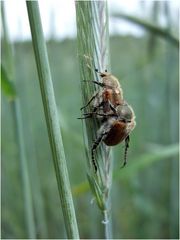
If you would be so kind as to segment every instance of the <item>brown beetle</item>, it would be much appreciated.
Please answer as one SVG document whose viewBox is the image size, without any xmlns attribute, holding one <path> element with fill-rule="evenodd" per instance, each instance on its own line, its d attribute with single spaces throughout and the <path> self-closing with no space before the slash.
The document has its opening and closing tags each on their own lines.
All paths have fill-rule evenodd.
<svg viewBox="0 0 180 240">
<path fill-rule="evenodd" d="M 130 140 L 129 135 L 136 125 L 134 112 L 132 108 L 126 103 L 123 104 L 116 107 L 116 113 L 112 114 L 100 114 L 101 116 L 105 115 L 106 119 L 102 124 L 99 130 L 98 131 L 98 135 L 93 144 L 91 150 L 92 161 L 95 169 L 95 171 L 97 171 L 97 167 L 94 155 L 94 153 L 98 146 L 101 142 L 102 141 L 108 146 L 113 146 L 118 144 L 125 140 L 125 147 L 124 160 L 123 167 L 126 165 L 127 161 L 127 150 L 129 146 L 129 142 Z M 98 115 L 98 113 L 95 114 Z"/>
<path fill-rule="evenodd" d="M 92 113 L 87 114 L 83 114 L 87 117 L 84 118 L 86 118 L 92 117 L 92 114 L 98 111 L 100 114 L 100 112 L 105 113 L 115 112 L 114 108 L 119 105 L 123 104 L 124 100 L 123 99 L 123 92 L 119 82 L 117 78 L 110 73 L 106 72 L 108 71 L 102 72 L 98 72 L 97 68 L 96 70 L 100 75 L 102 79 L 102 81 L 101 82 L 95 81 L 90 81 L 102 87 L 103 88 L 95 92 L 95 93 L 93 96 L 86 105 L 81 108 L 81 110 L 85 108 L 92 102 L 93 102 L 93 106 Z"/>
<path fill-rule="evenodd" d="M 79 118 L 81 119 L 90 118 L 94 117 L 99 119 L 101 121 L 101 125 L 98 131 L 98 135 L 93 144 L 91 150 L 91 156 L 95 171 L 97 171 L 97 165 L 95 159 L 94 153 L 98 146 L 102 141 L 108 146 L 113 146 L 118 144 L 125 140 L 125 146 L 124 161 L 123 166 L 125 166 L 127 162 L 127 150 L 129 146 L 129 142 L 130 140 L 129 135 L 136 125 L 134 112 L 132 108 L 128 103 L 124 101 L 123 96 L 123 92 L 119 82 L 117 78 L 110 73 L 106 72 L 98 72 L 102 78 L 102 82 L 92 81 L 93 83 L 97 84 L 103 88 L 96 92 L 90 100 L 85 106 L 81 108 L 81 110 L 85 108 L 93 101 L 92 107 L 92 111 L 88 113 L 84 113 L 84 117 Z"/>
</svg>

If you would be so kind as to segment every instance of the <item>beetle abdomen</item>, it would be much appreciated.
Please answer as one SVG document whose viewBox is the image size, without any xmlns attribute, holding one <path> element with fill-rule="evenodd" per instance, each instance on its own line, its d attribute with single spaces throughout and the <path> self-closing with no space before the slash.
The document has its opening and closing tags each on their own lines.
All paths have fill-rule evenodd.
<svg viewBox="0 0 180 240">
<path fill-rule="evenodd" d="M 109 132 L 107 136 L 103 140 L 106 145 L 111 146 L 117 145 L 117 144 L 121 142 L 127 137 L 128 133 L 126 130 L 126 123 L 122 122 L 118 122 L 120 121 L 116 122 Z"/>
</svg>

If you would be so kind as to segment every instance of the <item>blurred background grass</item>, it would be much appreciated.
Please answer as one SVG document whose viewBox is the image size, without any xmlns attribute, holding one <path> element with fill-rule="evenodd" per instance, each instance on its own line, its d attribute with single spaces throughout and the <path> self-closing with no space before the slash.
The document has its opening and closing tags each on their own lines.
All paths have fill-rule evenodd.
<svg viewBox="0 0 180 240">
<path fill-rule="evenodd" d="M 134 109 L 136 116 L 137 125 L 131 136 L 130 148 L 128 152 L 128 166 L 124 169 L 120 169 L 123 159 L 123 145 L 119 145 L 113 148 L 115 173 L 112 189 L 112 216 L 113 238 L 178 238 L 178 205 L 179 201 L 178 172 L 178 109 L 178 50 L 170 43 L 153 35 L 155 40 L 153 44 L 149 44 L 153 36 L 147 32 L 143 37 L 123 36 L 114 36 L 110 38 L 111 68 L 114 75 L 118 77 L 123 88 L 125 98 Z M 32 45 L 30 41 L 14 42 L 14 58 L 16 77 L 16 90 L 21 106 L 25 144 L 32 190 L 37 235 L 40 239 L 43 235 L 43 231 L 47 231 L 47 238 L 64 238 L 63 218 L 59 213 L 60 205 L 45 122 Z M 80 116 L 81 98 L 80 93 L 78 61 L 76 40 L 68 39 L 57 41 L 52 38 L 47 43 L 48 52 L 57 105 L 60 113 L 64 145 L 72 189 L 74 190 L 74 200 L 81 238 L 101 238 L 103 231 L 101 221 L 97 220 L 102 218 L 95 204 L 91 204 L 92 196 L 88 188 L 81 188 L 86 181 L 86 161 L 83 146 L 82 122 L 76 118 Z M 18 151 L 11 105 L 6 96 L 2 94 L 2 110 L 1 114 L 2 122 L 2 165 L 2 207 L 1 211 L 2 219 L 2 238 L 26 238 L 27 232 L 25 225 L 22 189 Z M 44 214 L 45 230 L 38 221 L 38 210 L 40 206 Z M 39 201 L 34 190 L 38 182 L 43 198 Z M 5 55 L 2 40 L 2 64 Z M 138 158 L 142 164 L 138 166 Z"/>
</svg>

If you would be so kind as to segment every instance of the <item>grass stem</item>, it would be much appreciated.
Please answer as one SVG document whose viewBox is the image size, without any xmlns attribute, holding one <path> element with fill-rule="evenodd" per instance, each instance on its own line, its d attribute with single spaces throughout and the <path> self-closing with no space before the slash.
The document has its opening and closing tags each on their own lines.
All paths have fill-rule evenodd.
<svg viewBox="0 0 180 240">
<path fill-rule="evenodd" d="M 22 180 L 22 188 L 24 203 L 25 220 L 27 228 L 28 236 L 28 238 L 36 239 L 36 232 L 34 219 L 34 215 L 32 197 L 30 182 L 28 164 L 25 150 L 24 137 L 22 119 L 21 109 L 19 100 L 16 96 L 15 100 L 10 102 L 12 110 L 12 114 L 14 122 L 15 136 L 17 137 L 16 142 L 17 140 L 19 158 L 20 162 L 20 169 Z M 4 35 L 5 56 L 6 56 L 5 60 L 5 64 L 8 74 L 10 81 L 14 81 L 15 79 L 14 64 L 12 46 L 9 39 L 8 29 L 6 23 L 4 7 L 4 3 L 2 0 L 1 4 L 2 20 L 3 31 Z"/>
<path fill-rule="evenodd" d="M 54 93 L 50 70 L 46 46 L 43 34 L 42 26 L 40 16 L 38 2 L 34 1 L 27 1 L 26 3 L 31 31 L 36 62 L 38 72 L 44 110 L 49 137 L 53 158 L 59 192 L 65 224 L 67 235 L 69 239 L 78 239 L 79 237 L 78 229 L 76 220 L 75 213 L 70 186 L 65 156 L 62 139 L 58 114 L 57 111 Z"/>
<path fill-rule="evenodd" d="M 84 80 L 93 80 L 100 81 L 99 75 L 95 71 L 96 67 L 101 73 L 107 69 L 110 71 L 109 56 L 109 45 L 108 24 L 107 1 L 76 1 L 76 10 L 77 32 L 78 51 L 80 70 L 81 82 L 82 98 L 83 106 L 85 106 L 92 97 L 95 91 L 98 91 L 98 88 Z M 112 170 L 112 160 L 110 156 L 110 149 L 104 144 L 101 143 L 99 148 L 97 149 L 96 154 L 97 174 L 94 173 L 94 168 L 92 164 L 91 153 L 92 144 L 97 137 L 97 132 L 100 126 L 100 122 L 95 119 L 86 119 L 83 123 L 85 149 L 88 162 L 88 172 L 87 176 L 92 191 L 95 197 L 98 206 L 103 216 L 103 221 L 101 218 L 104 228 L 104 238 L 109 239 L 111 231 L 109 221 L 110 211 L 109 207 Z M 91 107 L 87 106 L 87 112 L 91 112 Z"/>
</svg>

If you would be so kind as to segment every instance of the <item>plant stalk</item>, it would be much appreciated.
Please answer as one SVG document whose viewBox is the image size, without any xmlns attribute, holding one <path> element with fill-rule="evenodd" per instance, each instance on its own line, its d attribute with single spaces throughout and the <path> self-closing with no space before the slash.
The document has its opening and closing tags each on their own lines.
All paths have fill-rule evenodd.
<svg viewBox="0 0 180 240">
<path fill-rule="evenodd" d="M 65 224 L 67 235 L 69 239 L 79 239 L 79 235 L 78 230 L 75 213 L 70 186 L 65 156 L 62 139 L 55 99 L 53 87 L 50 70 L 46 47 L 44 38 L 40 16 L 38 2 L 36 1 L 27 1 L 26 3 L 31 31 L 36 62 L 38 72 L 44 110 L 48 132 L 51 147 L 53 158 L 54 165 L 58 187 L 62 208 Z"/>
<path fill-rule="evenodd" d="M 19 155 L 21 173 L 22 181 L 22 188 L 24 203 L 25 220 L 27 228 L 28 236 L 28 238 L 35 239 L 36 237 L 36 232 L 34 219 L 34 215 L 32 197 L 29 174 L 28 164 L 25 150 L 24 139 L 23 129 L 22 118 L 20 103 L 18 98 L 16 97 L 14 101 L 11 101 L 11 105 L 12 113 L 14 121 L 15 136 L 17 136 L 18 153 Z M 14 66 L 13 55 L 12 46 L 9 39 L 8 29 L 6 23 L 4 7 L 4 3 L 2 0 L 1 4 L 2 20 L 2 22 L 4 37 L 6 59 L 5 66 L 6 64 L 6 69 L 8 69 L 8 76 L 10 80 L 11 81 L 15 80 Z"/>
<path fill-rule="evenodd" d="M 98 89 L 93 84 L 82 80 L 86 80 L 93 81 L 91 80 L 101 81 L 99 75 L 94 72 L 96 67 L 101 73 L 106 70 L 110 71 L 109 56 L 109 45 L 108 24 L 107 1 L 76 1 L 76 10 L 77 32 L 78 53 L 79 59 L 81 83 L 82 99 L 82 104 L 84 107 Z M 88 164 L 88 172 L 87 176 L 92 191 L 95 197 L 98 206 L 104 218 L 101 222 L 104 222 L 104 238 L 108 239 L 111 238 L 110 234 L 111 232 L 108 218 L 110 215 L 110 207 L 109 209 L 112 168 L 112 160 L 110 156 L 110 148 L 101 143 L 96 152 L 97 173 L 94 172 L 94 168 L 91 157 L 91 152 L 92 144 L 97 137 L 97 132 L 101 124 L 97 119 L 93 118 L 91 119 L 87 119 L 83 121 L 83 128 L 85 148 Z M 84 113 L 92 111 L 91 105 L 85 109 Z"/>
<path fill-rule="evenodd" d="M 22 118 L 20 104 L 19 99 L 17 99 L 11 103 L 13 115 L 15 123 L 14 123 L 17 139 L 18 144 L 20 161 L 23 189 L 24 206 L 26 223 L 27 227 L 28 234 L 28 238 L 32 239 L 36 238 L 36 231 L 35 226 L 34 213 L 32 197 L 32 193 L 30 181 L 28 163 L 25 151 L 25 147 L 24 140 L 22 125 Z"/>
<path fill-rule="evenodd" d="M 136 17 L 129 15 L 121 13 L 119 14 L 113 14 L 113 17 L 119 19 L 121 18 L 138 25 L 148 31 L 154 34 L 163 38 L 167 41 L 168 41 L 174 46 L 177 48 L 179 48 L 179 39 L 171 34 L 170 32 L 165 29 L 162 28 L 154 25 L 149 22 L 146 21 Z"/>
</svg>

